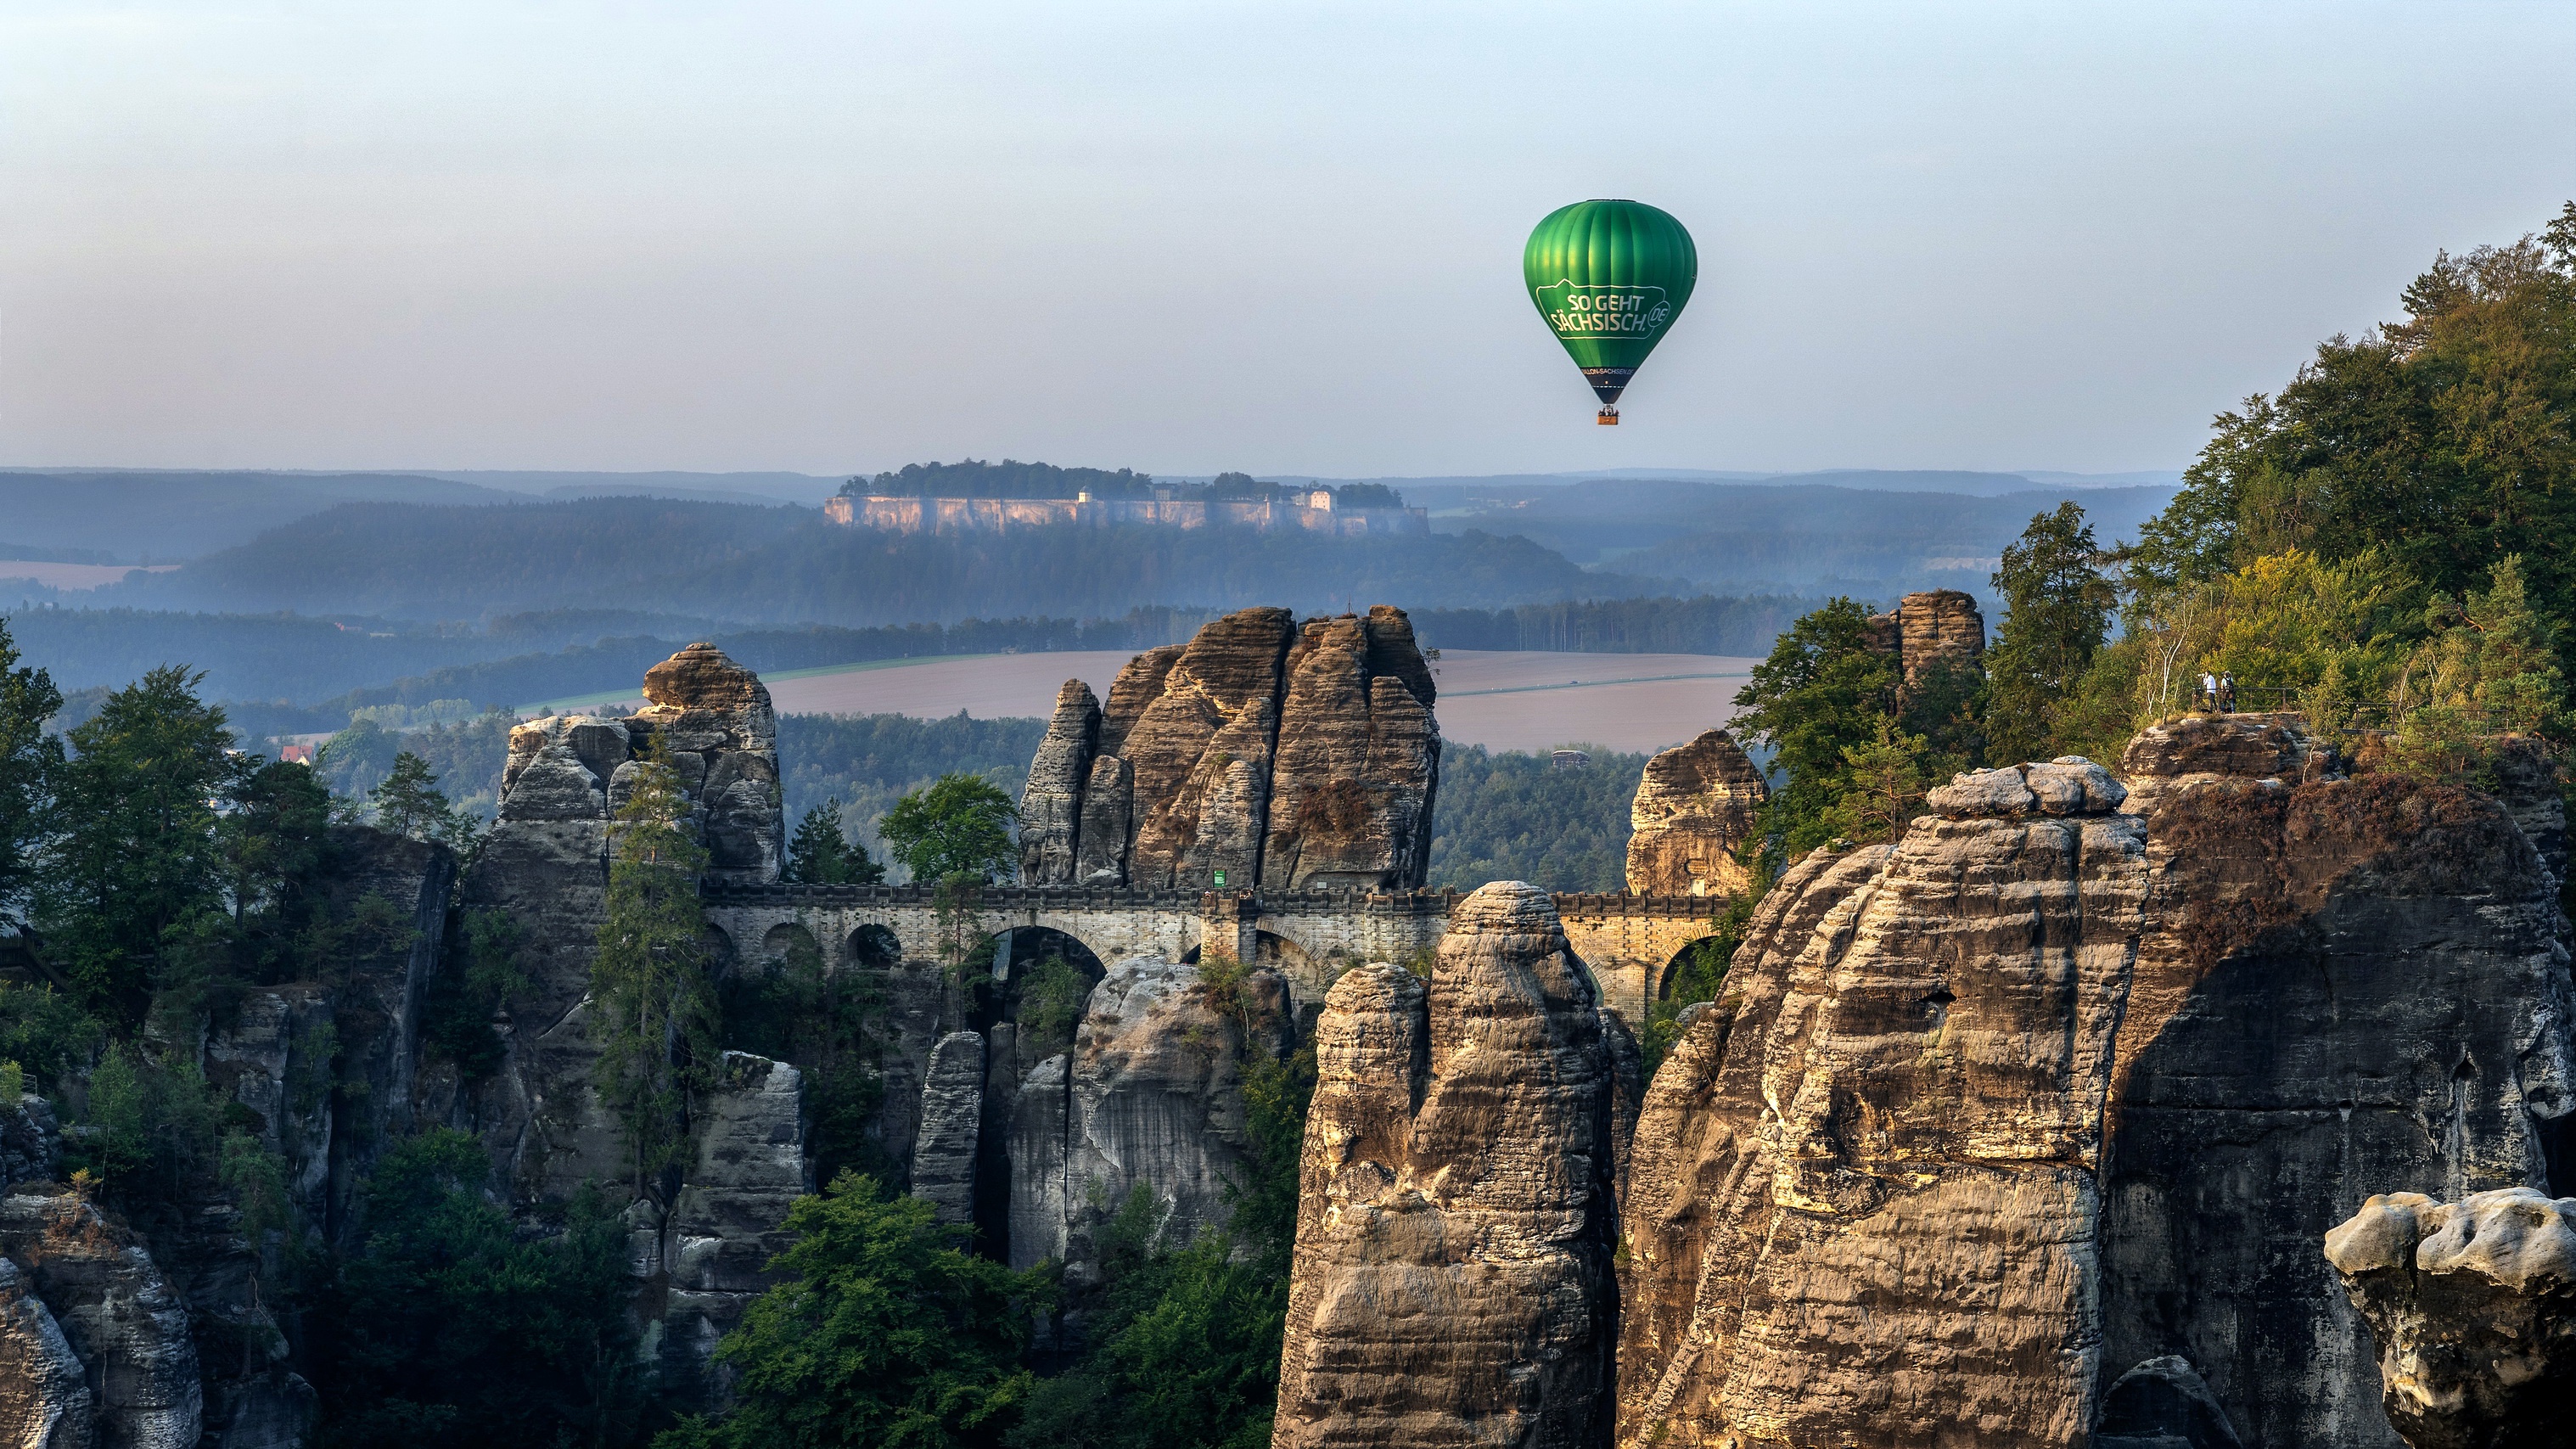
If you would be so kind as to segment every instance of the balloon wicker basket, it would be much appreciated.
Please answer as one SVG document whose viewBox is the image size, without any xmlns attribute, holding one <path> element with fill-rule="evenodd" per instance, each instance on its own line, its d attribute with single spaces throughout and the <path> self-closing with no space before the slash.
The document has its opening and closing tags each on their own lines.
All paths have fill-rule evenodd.
<svg viewBox="0 0 2576 1449">
<path fill-rule="evenodd" d="M 1619 414 L 1617 408 L 1610 406 L 1604 406 L 1599 410 L 1596 420 L 1598 426 L 1617 426 L 1619 422 Z"/>
</svg>

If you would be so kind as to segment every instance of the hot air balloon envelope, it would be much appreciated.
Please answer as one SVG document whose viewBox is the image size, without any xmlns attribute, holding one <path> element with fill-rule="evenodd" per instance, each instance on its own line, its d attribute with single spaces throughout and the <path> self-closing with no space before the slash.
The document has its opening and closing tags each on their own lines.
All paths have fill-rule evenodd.
<svg viewBox="0 0 2576 1449">
<path fill-rule="evenodd" d="M 1562 207 L 1538 223 L 1524 250 L 1524 280 L 1539 311 L 1605 406 L 1603 422 L 1616 416 L 1610 407 L 1686 305 L 1696 281 L 1696 250 L 1688 233 L 1674 217 L 1654 207 L 1628 200 L 1593 200 Z"/>
</svg>

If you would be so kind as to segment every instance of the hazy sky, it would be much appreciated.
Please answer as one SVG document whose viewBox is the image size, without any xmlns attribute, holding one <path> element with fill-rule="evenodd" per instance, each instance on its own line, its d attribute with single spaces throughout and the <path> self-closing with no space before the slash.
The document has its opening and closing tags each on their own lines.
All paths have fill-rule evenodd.
<svg viewBox="0 0 2576 1449">
<path fill-rule="evenodd" d="M 2321 337 L 2393 316 L 2396 291 L 2433 255 L 2536 230 L 2576 191 L 2576 4 L 1500 5 L 513 3 L 0 3 L 0 464 L 858 470 L 971 454 L 1178 472 L 1453 473 L 1625 466 L 2145 469 L 2186 463 L 2215 410 L 2280 382 Z M 1518 250 L 1544 212 L 1592 195 L 1647 199 L 1684 220 L 1703 258 L 1698 293 L 1609 428 L 1519 287 Z"/>
</svg>

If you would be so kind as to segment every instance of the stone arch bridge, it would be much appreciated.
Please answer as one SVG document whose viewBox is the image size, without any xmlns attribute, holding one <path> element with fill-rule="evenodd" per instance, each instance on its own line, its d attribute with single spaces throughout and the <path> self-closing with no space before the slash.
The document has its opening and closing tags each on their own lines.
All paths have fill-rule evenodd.
<svg viewBox="0 0 2576 1449">
<path fill-rule="evenodd" d="M 976 928 L 985 933 L 1047 928 L 1077 940 L 1104 964 L 1142 952 L 1185 961 L 1211 946 L 1282 970 L 1299 1004 L 1318 1003 L 1343 968 L 1370 960 L 1402 960 L 1437 943 L 1463 893 L 1327 891 L 1270 896 L 1249 892 L 1017 887 L 991 887 L 975 901 Z M 837 963 L 928 964 L 937 958 L 938 912 L 931 888 L 921 886 L 709 884 L 704 897 L 708 918 L 740 956 L 772 950 L 773 933 L 801 928 Z M 1711 934 L 1710 917 L 1728 903 L 1723 898 L 1559 893 L 1554 898 L 1571 947 L 1596 980 L 1605 1003 L 1638 1023 L 1682 950 Z"/>
</svg>

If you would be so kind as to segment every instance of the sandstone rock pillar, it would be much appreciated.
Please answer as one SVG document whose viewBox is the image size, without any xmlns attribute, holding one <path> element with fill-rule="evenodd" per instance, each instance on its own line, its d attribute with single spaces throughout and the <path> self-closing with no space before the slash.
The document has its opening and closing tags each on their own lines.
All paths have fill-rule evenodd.
<svg viewBox="0 0 2576 1449">
<path fill-rule="evenodd" d="M 1768 793 L 1765 780 L 1725 730 L 1709 730 L 1686 744 L 1658 753 L 1647 764 L 1632 804 L 1632 830 L 1627 853 L 1626 886 L 1631 893 L 1650 895 L 1732 896 L 1750 887 L 1749 873 L 1733 853 L 1750 834 Z"/>
<path fill-rule="evenodd" d="M 1391 964 L 1356 967 L 1334 984 L 1316 1031 L 1318 1081 L 1301 1162 L 1302 1198 L 1274 1446 L 1507 1445 L 1562 1449 L 1595 1444 L 1606 1429 L 1612 1332 L 1611 1070 L 1591 985 L 1569 952 L 1549 896 L 1519 882 L 1485 885 L 1458 906 L 1427 985 Z"/>
<path fill-rule="evenodd" d="M 2076 1449 L 2090 1432 L 2098 1348 L 2095 1256 L 2102 1098 L 2148 885 L 2142 824 L 2118 812 L 2122 788 L 2097 766 L 2074 760 L 1965 775 L 1931 794 L 1933 810 L 1891 847 L 1809 856 L 1766 899 L 1733 963 L 1726 1000 L 1697 1014 L 1646 1094 L 1624 1202 L 1618 1442 L 1761 1446 L 1974 1444 L 2001 1449 Z"/>
<path fill-rule="evenodd" d="M 912 1161 L 912 1194 L 930 1201 L 943 1221 L 962 1224 L 974 1222 L 974 1192 L 986 1066 L 986 1042 L 974 1031 L 957 1031 L 942 1037 L 933 1049 L 924 1081 L 921 1115 Z"/>
<path fill-rule="evenodd" d="M 1088 686 L 1076 678 L 1063 683 L 1049 728 L 1033 760 L 1020 803 L 1019 843 L 1022 882 L 1033 886 L 1075 883 L 1084 792 L 1090 777 L 1101 724 L 1101 709 Z"/>
<path fill-rule="evenodd" d="M 0 1441 L 17 1449 L 90 1449 L 94 1442 L 94 1401 L 81 1364 L 46 1305 L 35 1293 L 27 1277 L 9 1260 L 0 1257 Z"/>
</svg>

